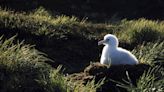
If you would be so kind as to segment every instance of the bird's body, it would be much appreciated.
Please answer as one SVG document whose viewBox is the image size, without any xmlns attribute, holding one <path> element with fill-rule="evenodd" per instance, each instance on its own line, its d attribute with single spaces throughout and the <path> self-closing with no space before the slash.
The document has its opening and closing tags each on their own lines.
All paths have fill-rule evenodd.
<svg viewBox="0 0 164 92">
<path fill-rule="evenodd" d="M 122 64 L 123 65 L 127 64 L 131 65 L 138 64 L 138 61 L 135 56 L 128 51 L 122 48 L 118 47 L 118 40 L 114 35 L 108 34 L 104 37 L 104 40 L 99 42 L 99 44 L 103 44 L 105 45 L 102 51 L 102 53 L 100 61 L 101 64 L 105 64 L 110 65 L 108 64 L 114 65 L 118 65 Z"/>
</svg>

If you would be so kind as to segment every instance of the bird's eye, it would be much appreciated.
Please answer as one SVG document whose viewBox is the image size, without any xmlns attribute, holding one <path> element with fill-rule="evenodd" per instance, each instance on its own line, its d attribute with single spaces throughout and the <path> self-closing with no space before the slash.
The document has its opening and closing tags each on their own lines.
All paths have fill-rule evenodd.
<svg viewBox="0 0 164 92">
<path fill-rule="evenodd" d="M 111 40 L 109 39 L 108 37 L 107 41 Z"/>
</svg>

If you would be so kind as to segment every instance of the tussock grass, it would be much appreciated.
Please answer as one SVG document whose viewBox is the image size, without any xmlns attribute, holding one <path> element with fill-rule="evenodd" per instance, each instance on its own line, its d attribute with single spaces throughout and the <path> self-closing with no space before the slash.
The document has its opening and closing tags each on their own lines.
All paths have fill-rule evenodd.
<svg viewBox="0 0 164 92">
<path fill-rule="evenodd" d="M 76 17 L 69 17 L 62 15 L 64 16 L 53 17 L 46 11 L 43 9 L 41 8 L 35 11 L 30 13 L 31 14 L 23 13 L 15 13 L 11 11 L 3 10 L 1 8 L 0 13 L 0 20 L 1 28 L 18 29 L 24 31 L 30 32 L 39 35 L 44 35 L 53 34 L 55 33 L 54 30 L 57 30 L 59 34 L 60 32 L 62 27 L 65 26 L 67 27 L 68 26 L 78 23 L 80 23 L 77 19 Z"/>
<path fill-rule="evenodd" d="M 138 20 L 130 20 L 132 21 L 122 20 L 122 21 L 120 25 L 121 26 L 122 26 L 121 32 L 119 34 L 120 39 L 121 39 L 130 43 L 141 44 L 145 41 L 148 42 L 153 42 L 158 40 L 161 39 L 161 40 L 164 39 L 164 31 L 163 31 L 164 29 L 163 24 L 164 26 L 163 22 L 148 20 L 144 19 L 140 19 Z"/>
<path fill-rule="evenodd" d="M 163 61 L 164 57 L 163 59 L 164 55 L 164 42 L 159 42 L 159 41 L 155 43 L 147 43 L 143 44 L 137 48 L 132 51 L 133 55 L 134 53 L 135 55 L 138 59 L 140 63 L 145 63 L 150 65 L 154 65 L 156 63 L 160 63 L 158 62 L 164 63 Z"/>
<path fill-rule="evenodd" d="M 150 68 L 147 72 L 145 71 L 142 76 L 141 76 L 137 82 L 137 84 L 135 85 L 131 83 L 131 80 L 127 72 L 128 81 L 125 81 L 127 84 L 116 82 L 118 83 L 117 86 L 119 86 L 123 88 L 127 89 L 128 92 L 163 92 L 164 90 L 164 85 L 163 87 L 164 83 L 163 75 L 164 77 L 163 72 L 163 68 L 162 68 L 158 66 L 156 67 L 155 67 L 151 69 Z M 154 75 L 158 73 L 159 74 L 161 75 L 157 77 L 157 76 Z"/>
<path fill-rule="evenodd" d="M 96 84 L 94 79 L 88 82 L 84 85 L 85 84 L 81 84 L 83 83 L 79 81 L 71 81 L 70 79 L 69 84 L 69 86 L 70 84 L 72 88 L 71 92 L 97 92 L 97 88 L 98 88 L 104 83 L 104 79 L 103 79 L 97 83 Z"/>
<path fill-rule="evenodd" d="M 21 30 L 21 32 L 28 32 L 32 34 L 41 35 L 51 36 L 60 37 L 66 34 L 73 34 L 78 36 L 83 36 L 87 39 L 95 37 L 93 34 L 100 34 L 98 33 L 109 31 L 111 34 L 116 27 L 111 25 L 97 24 L 93 24 L 88 22 L 87 23 L 85 19 L 81 20 L 74 16 L 71 17 L 63 15 L 59 16 L 58 15 L 54 16 L 53 16 L 47 11 L 43 8 L 42 7 L 38 9 L 29 13 L 24 12 L 22 13 L 6 10 L 4 10 L 0 9 L 0 28 L 3 29 L 12 29 Z"/>
<path fill-rule="evenodd" d="M 50 69 L 50 67 L 42 61 L 44 61 L 48 60 L 48 59 L 44 57 L 41 53 L 34 49 L 32 46 L 28 45 L 23 45 L 23 42 L 18 43 L 14 44 L 14 41 L 13 43 L 15 37 L 13 37 L 4 41 L 2 40 L 2 36 L 0 39 L 0 72 L 1 70 L 0 78 L 1 76 L 0 85 L 0 91 L 5 92 L 9 92 L 14 91 L 21 92 L 24 90 L 26 91 L 24 92 L 41 90 L 40 91 L 44 90 L 44 89 L 36 80 L 40 81 L 43 77 L 47 78 L 47 82 L 49 81 L 48 76 Z"/>
<path fill-rule="evenodd" d="M 44 92 L 87 92 L 96 92 L 96 88 L 100 86 L 103 83 L 95 84 L 94 83 L 94 79 L 92 82 L 88 82 L 88 83 L 85 87 L 83 84 L 74 82 L 67 80 L 67 77 L 66 77 L 60 73 L 61 67 L 59 67 L 56 69 L 54 69 L 44 62 L 49 60 L 48 58 L 44 57 L 44 54 L 37 51 L 34 47 L 30 45 L 26 45 L 22 42 L 19 42 L 15 43 L 14 38 L 15 40 L 15 35 L 13 38 L 7 39 L 3 41 L 2 39 L 3 37 L 0 38 L 0 79 L 0 91 L 3 92 L 14 92 L 12 91 L 21 92 L 37 92 L 35 91 Z"/>
<path fill-rule="evenodd" d="M 145 41 L 148 42 L 152 42 L 156 41 L 160 39 L 163 40 L 164 38 L 164 26 L 163 28 L 164 23 L 159 21 L 155 21 L 143 19 L 135 20 L 127 21 L 129 20 L 122 20 L 121 22 L 114 24 L 102 24 L 104 23 L 96 24 L 92 23 L 85 20 L 80 20 L 76 17 L 72 16 L 73 17 L 64 16 L 66 15 L 58 16 L 59 15 L 53 16 L 47 11 L 44 8 L 40 7 L 40 8 L 33 11 L 29 13 L 22 13 L 0 9 L 0 28 L 3 29 L 15 29 L 20 30 L 23 32 L 29 32 L 33 34 L 40 35 L 52 36 L 59 37 L 59 38 L 66 34 L 70 34 L 82 36 L 86 38 L 87 39 L 91 38 L 98 39 L 102 38 L 105 34 L 109 33 L 116 34 L 119 38 L 122 41 L 133 44 L 141 44 Z"/>
</svg>

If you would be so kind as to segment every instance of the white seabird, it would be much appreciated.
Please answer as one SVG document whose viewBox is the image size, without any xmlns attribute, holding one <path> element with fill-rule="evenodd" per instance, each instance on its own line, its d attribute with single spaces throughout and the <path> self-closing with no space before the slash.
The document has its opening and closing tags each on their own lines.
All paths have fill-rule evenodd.
<svg viewBox="0 0 164 92">
<path fill-rule="evenodd" d="M 122 48 L 118 47 L 118 40 L 116 36 L 111 34 L 108 34 L 104 36 L 104 40 L 99 41 L 98 44 L 99 45 L 103 44 L 105 45 L 102 51 L 102 53 L 100 61 L 101 64 L 114 65 L 124 65 L 128 64 L 131 65 L 138 64 L 138 61 L 136 57 L 131 53 L 129 51 Z"/>
</svg>

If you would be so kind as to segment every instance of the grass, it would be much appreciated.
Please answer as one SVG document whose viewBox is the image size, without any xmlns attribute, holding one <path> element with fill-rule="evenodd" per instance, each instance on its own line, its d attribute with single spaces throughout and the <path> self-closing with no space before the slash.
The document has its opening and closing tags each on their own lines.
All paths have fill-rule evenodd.
<svg viewBox="0 0 164 92">
<path fill-rule="evenodd" d="M 17 12 L 8 10 L 0 9 L 0 34 L 5 36 L 0 38 L 0 91 L 5 92 L 15 91 L 20 92 L 25 91 L 25 92 L 29 91 L 54 92 L 96 92 L 96 88 L 97 88 L 103 83 L 94 84 L 94 80 L 93 80 L 85 85 L 79 82 L 68 80 L 66 76 L 60 72 L 61 67 L 54 69 L 53 67 L 62 64 L 64 68 L 72 72 L 78 72 L 83 69 L 92 61 L 98 61 L 99 56 L 100 52 L 97 46 L 97 41 L 104 38 L 103 37 L 105 34 L 110 33 L 117 35 L 120 41 L 121 45 L 126 47 L 128 50 L 128 44 L 133 49 L 132 53 L 134 53 L 141 63 L 145 63 L 154 66 L 158 62 L 163 62 L 164 50 L 164 30 L 164 21 L 154 21 L 141 18 L 137 20 L 124 20 L 116 22 L 102 23 L 93 23 L 86 20 L 80 20 L 74 16 L 69 17 L 64 15 L 54 15 L 48 11 L 47 12 L 44 8 L 40 8 L 30 12 Z M 154 77 L 149 73 L 144 73 L 138 82 L 137 87 L 130 88 L 126 87 L 128 89 L 133 92 L 147 91 L 147 86 L 153 90 L 158 88 L 162 90 L 163 80 L 162 78 L 160 81 L 155 82 Z M 14 39 L 24 40 L 24 42 L 20 42 Z M 48 56 L 38 51 L 38 50 L 42 51 L 48 55 Z M 15 35 L 16 33 L 18 37 L 11 37 Z M 51 62 L 51 66 L 47 63 L 47 62 Z M 30 45 L 36 45 L 36 48 Z M 45 57 L 51 58 L 51 60 Z M 92 46 L 94 48 L 89 48 Z M 11 39 L 4 39 L 9 38 Z M 29 45 L 25 44 L 28 43 Z M 65 56 L 65 58 L 62 57 Z"/>
<path fill-rule="evenodd" d="M 68 81 L 66 77 L 62 74 L 60 74 L 61 67 L 59 67 L 56 69 L 53 68 L 44 62 L 45 61 L 49 60 L 41 53 L 36 50 L 33 46 L 27 45 L 26 45 L 22 42 L 18 42 L 14 44 L 14 39 L 15 37 L 10 38 L 3 41 L 2 38 L 4 37 L 1 37 L 0 42 L 0 68 L 0 91 L 3 92 L 14 92 L 12 91 L 20 92 L 24 91 L 25 92 L 34 92 L 38 91 L 43 92 L 84 92 L 95 92 L 97 87 L 101 86 L 99 85 L 101 84 L 94 84 L 94 82 L 87 82 L 89 83 L 85 86 L 81 84 L 72 82 L 73 81 Z M 82 88 L 83 90 L 83 91 L 81 90 Z"/>
<path fill-rule="evenodd" d="M 151 42 L 156 41 L 160 39 L 163 40 L 164 38 L 164 34 L 163 30 L 164 30 L 163 24 L 164 26 L 163 22 L 148 20 L 144 19 L 141 19 L 137 20 L 133 20 L 129 21 L 125 20 L 122 20 L 121 24 L 122 28 L 121 33 L 124 34 L 129 34 L 127 35 L 123 35 L 119 34 L 121 39 L 129 42 L 130 43 L 142 44 L 144 41 L 147 42 Z"/>
<path fill-rule="evenodd" d="M 15 37 L 13 37 L 7 40 L 3 41 L 1 36 L 0 43 L 0 62 L 1 80 L 1 84 L 0 88 L 2 92 L 6 92 L 6 91 L 10 92 L 13 91 L 22 92 L 24 89 L 26 92 L 28 91 L 43 90 L 42 86 L 41 88 L 40 86 L 36 80 L 40 81 L 43 77 L 43 76 L 47 78 L 50 76 L 48 76 L 50 69 L 49 65 L 45 64 L 43 61 L 47 60 L 46 58 L 31 46 L 29 45 L 23 45 L 23 42 L 18 43 L 14 44 L 14 41 L 13 43 Z M 49 81 L 48 78 L 47 81 Z"/>
<path fill-rule="evenodd" d="M 146 72 L 143 73 L 143 74 L 139 79 L 136 85 L 133 85 L 131 82 L 130 78 L 129 77 L 128 81 L 124 81 L 128 84 L 125 84 L 117 82 L 118 83 L 117 86 L 119 86 L 123 88 L 126 88 L 128 92 L 162 92 L 164 91 L 163 84 L 164 86 L 164 82 L 163 75 L 164 77 L 163 72 L 163 71 L 161 67 L 157 66 L 158 67 L 155 67 L 151 69 L 150 69 Z M 160 78 L 156 76 L 155 77 L 155 73 L 156 73 L 160 74 Z M 128 73 L 127 76 L 128 78 Z"/>
<path fill-rule="evenodd" d="M 159 62 L 163 62 L 164 52 L 164 42 L 159 42 L 159 41 L 155 43 L 147 43 L 143 44 L 137 48 L 132 51 L 133 55 L 134 53 L 135 55 L 140 62 L 141 63 L 145 63 L 150 65 L 154 65 L 154 64 Z"/>
<path fill-rule="evenodd" d="M 11 11 L 1 9 L 0 12 L 0 18 L 1 28 L 5 28 L 18 29 L 24 31 L 28 31 L 35 34 L 40 35 L 47 35 L 49 36 L 67 34 L 69 33 L 81 35 L 89 38 L 89 36 L 94 37 L 98 39 L 102 38 L 106 33 L 113 33 L 117 35 L 121 39 L 119 40 L 125 41 L 131 43 L 141 43 L 141 45 L 143 41 L 148 41 L 150 42 L 155 41 L 159 39 L 164 39 L 163 32 L 164 27 L 163 26 L 163 22 L 158 21 L 154 21 L 143 19 L 127 21 L 129 20 L 123 20 L 120 22 L 112 24 L 113 23 L 107 24 L 109 23 L 103 24 L 104 23 L 96 24 L 92 23 L 85 20 L 80 20 L 76 17 L 72 16 L 73 17 L 69 17 L 64 15 L 58 16 L 59 15 L 53 16 L 47 11 L 43 8 L 42 7 L 30 13 L 22 12 L 24 13 L 22 13 Z M 127 35 L 122 35 L 124 34 L 129 34 Z"/>
<path fill-rule="evenodd" d="M 85 21 L 79 22 L 77 18 L 72 16 L 73 17 L 63 16 L 52 17 L 48 12 L 41 8 L 39 8 L 39 9 L 33 12 L 27 13 L 15 13 L 12 11 L 2 10 L 1 8 L 0 13 L 1 13 L 0 18 L 1 16 L 0 23 L 2 24 L 1 27 L 2 29 L 2 27 L 14 29 L 18 29 L 24 31 L 29 31 L 37 35 L 51 35 L 55 34 L 54 30 L 58 32 L 58 33 L 66 31 L 64 29 L 64 27 L 68 27 L 72 25 L 83 23 Z"/>
</svg>

